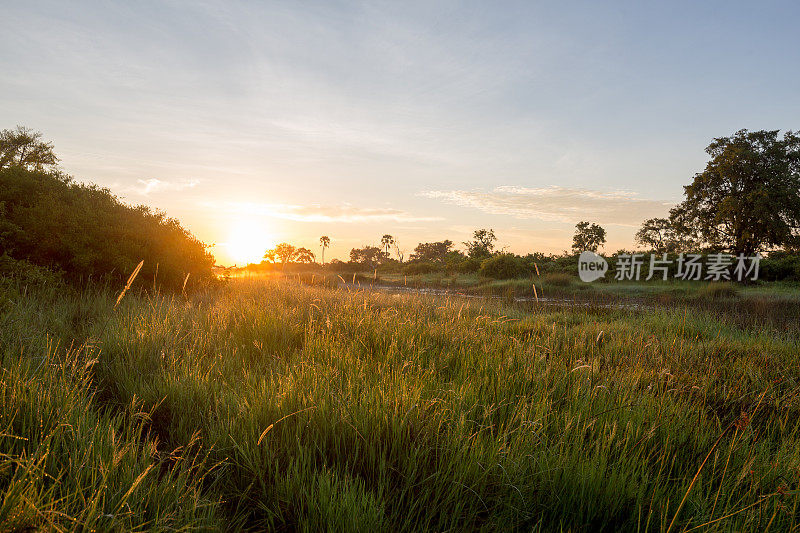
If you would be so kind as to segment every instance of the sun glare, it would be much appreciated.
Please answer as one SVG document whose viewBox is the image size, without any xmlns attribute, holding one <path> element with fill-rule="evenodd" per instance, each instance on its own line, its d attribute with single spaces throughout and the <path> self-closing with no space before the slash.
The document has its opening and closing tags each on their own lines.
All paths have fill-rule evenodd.
<svg viewBox="0 0 800 533">
<path fill-rule="evenodd" d="M 266 250 L 274 246 L 273 238 L 266 229 L 264 223 L 253 221 L 239 221 L 231 230 L 226 246 L 227 252 L 232 261 L 241 266 L 251 263 L 257 263 L 261 261 Z"/>
</svg>

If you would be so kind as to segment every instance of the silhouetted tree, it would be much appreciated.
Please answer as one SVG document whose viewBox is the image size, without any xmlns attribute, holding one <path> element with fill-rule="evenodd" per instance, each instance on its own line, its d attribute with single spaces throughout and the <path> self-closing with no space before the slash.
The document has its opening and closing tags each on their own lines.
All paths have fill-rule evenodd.
<svg viewBox="0 0 800 533">
<path fill-rule="evenodd" d="M 373 268 L 388 259 L 388 255 L 378 247 L 372 246 L 366 246 L 360 249 L 355 248 L 350 251 L 350 262 L 364 265 Z"/>
<path fill-rule="evenodd" d="M 449 240 L 429 243 L 421 243 L 415 248 L 414 253 L 410 256 L 410 260 L 414 261 L 443 262 L 453 246 L 453 242 Z"/>
<path fill-rule="evenodd" d="M 292 245 L 285 242 L 277 244 L 274 250 L 277 257 L 283 265 L 294 260 L 297 253 L 297 249 Z"/>
<path fill-rule="evenodd" d="M 392 235 L 386 234 L 381 238 L 381 243 L 385 252 L 388 257 L 389 254 L 390 246 L 394 243 L 394 239 Z"/>
<path fill-rule="evenodd" d="M 314 262 L 315 256 L 312 251 L 304 247 L 301 247 L 296 249 L 294 257 L 294 261 L 301 263 L 308 264 Z"/>
<path fill-rule="evenodd" d="M 585 251 L 597 252 L 598 248 L 606 242 L 606 230 L 597 224 L 584 221 L 577 223 L 572 248 L 573 252 L 578 253 Z"/>
<path fill-rule="evenodd" d="M 323 265 L 325 264 L 324 256 L 325 250 L 326 248 L 330 246 L 330 238 L 327 236 L 321 236 L 319 240 L 322 250 L 321 260 Z"/>
</svg>

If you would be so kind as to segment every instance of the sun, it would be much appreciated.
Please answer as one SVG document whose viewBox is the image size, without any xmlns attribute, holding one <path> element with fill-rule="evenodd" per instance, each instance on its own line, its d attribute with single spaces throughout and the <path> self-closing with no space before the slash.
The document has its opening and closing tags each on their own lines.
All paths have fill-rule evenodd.
<svg viewBox="0 0 800 533">
<path fill-rule="evenodd" d="M 232 227 L 226 245 L 227 256 L 238 265 L 243 266 L 249 263 L 260 263 L 266 250 L 274 246 L 274 239 L 263 222 L 252 220 L 247 221 L 242 220 L 236 222 Z"/>
</svg>

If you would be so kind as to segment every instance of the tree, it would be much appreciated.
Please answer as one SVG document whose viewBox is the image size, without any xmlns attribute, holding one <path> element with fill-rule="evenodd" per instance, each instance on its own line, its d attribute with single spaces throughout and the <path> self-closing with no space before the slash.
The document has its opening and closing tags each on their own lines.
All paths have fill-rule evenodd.
<svg viewBox="0 0 800 533">
<path fill-rule="evenodd" d="M 0 134 L 0 169 L 17 166 L 29 170 L 44 170 L 57 164 L 58 160 L 55 154 L 52 143 L 41 141 L 42 134 L 18 125 L 15 130 L 4 129 Z"/>
<path fill-rule="evenodd" d="M 449 240 L 429 243 L 421 243 L 414 249 L 414 253 L 410 256 L 410 260 L 414 261 L 437 262 L 443 262 L 453 246 L 453 242 Z"/>
<path fill-rule="evenodd" d="M 327 236 L 321 236 L 319 240 L 321 245 L 322 251 L 322 253 L 321 258 L 323 266 L 325 264 L 324 257 L 324 253 L 326 248 L 330 246 L 330 238 Z"/>
<path fill-rule="evenodd" d="M 782 139 L 778 137 L 779 130 L 750 132 L 743 129 L 728 137 L 715 138 L 705 151 L 712 157 L 703 172 L 696 174 L 691 184 L 684 187 L 685 200 L 671 211 L 670 218 L 682 232 L 699 236 L 711 248 L 749 255 L 771 247 L 790 247 L 797 243 L 800 226 L 800 136 L 790 131 L 785 133 Z"/>
<path fill-rule="evenodd" d="M 479 259 L 488 257 L 492 255 L 494 248 L 494 243 L 497 239 L 492 229 L 480 229 L 473 232 L 473 241 L 466 242 L 462 243 L 467 247 L 467 251 L 470 258 Z"/>
<path fill-rule="evenodd" d="M 694 249 L 696 245 L 691 237 L 681 230 L 681 228 L 672 219 L 662 218 L 652 218 L 643 222 L 642 226 L 635 236 L 636 242 L 641 245 L 660 254 L 667 253 L 674 253 Z"/>
<path fill-rule="evenodd" d="M 294 260 L 299 263 L 309 264 L 314 262 L 315 256 L 312 251 L 304 247 L 296 248 Z"/>
<path fill-rule="evenodd" d="M 576 226 L 576 231 L 573 240 L 572 250 L 576 253 L 587 251 L 597 252 L 598 248 L 606 242 L 606 230 L 597 224 L 581 221 Z"/>
<path fill-rule="evenodd" d="M 372 246 L 364 246 L 366 247 L 350 249 L 350 262 L 364 265 L 373 268 L 388 259 L 388 255 L 378 247 Z"/>
<path fill-rule="evenodd" d="M 388 234 L 385 234 L 381 239 L 381 243 L 385 252 L 388 258 L 390 247 L 395 242 L 393 236 Z"/>
<path fill-rule="evenodd" d="M 283 265 L 294 260 L 297 253 L 297 249 L 292 245 L 288 243 L 284 242 L 277 245 L 274 249 L 275 254 L 280 261 Z"/>
</svg>

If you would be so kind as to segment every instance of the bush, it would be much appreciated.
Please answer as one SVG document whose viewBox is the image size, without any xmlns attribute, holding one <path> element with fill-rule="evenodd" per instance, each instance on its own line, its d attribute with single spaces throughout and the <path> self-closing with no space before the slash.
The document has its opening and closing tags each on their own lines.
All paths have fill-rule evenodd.
<svg viewBox="0 0 800 533">
<path fill-rule="evenodd" d="M 442 267 L 441 266 L 431 262 L 415 262 L 406 263 L 403 268 L 403 272 L 408 275 L 425 274 L 441 271 Z"/>
<path fill-rule="evenodd" d="M 0 279 L 5 280 L 14 280 L 20 283 L 24 286 L 42 286 L 46 285 L 55 286 L 63 285 L 63 278 L 57 273 L 24 260 L 16 260 L 3 253 L 0 257 Z"/>
<path fill-rule="evenodd" d="M 75 184 L 71 178 L 56 171 L 39 171 L 10 166 L 0 170 L 0 252 L 15 260 L 61 272 L 67 281 L 79 282 L 104 278 L 114 283 L 123 283 L 139 262 L 145 261 L 138 280 L 155 281 L 166 289 L 181 290 L 189 273 L 188 286 L 204 284 L 214 279 L 213 270 L 214 258 L 206 252 L 205 246 L 175 220 L 145 206 L 129 206 L 123 203 L 108 190 L 92 185 Z"/>
<path fill-rule="evenodd" d="M 524 274 L 525 268 L 520 259 L 511 254 L 499 254 L 482 261 L 480 269 L 480 274 L 486 277 L 497 279 L 512 279 L 520 276 Z"/>
<path fill-rule="evenodd" d="M 460 273 L 475 273 L 479 271 L 482 263 L 481 260 L 474 258 L 468 258 L 463 261 L 459 263 L 455 266 L 455 270 Z"/>
<path fill-rule="evenodd" d="M 345 262 L 338 259 L 333 259 L 322 267 L 325 271 L 329 271 L 343 274 L 347 273 L 351 274 L 365 270 L 364 266 L 357 263 Z"/>
<path fill-rule="evenodd" d="M 794 255 L 782 252 L 771 253 L 769 257 L 762 260 L 760 264 L 760 279 L 771 281 L 777 281 L 781 280 L 792 281 L 800 281 L 800 255 Z"/>
</svg>

